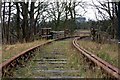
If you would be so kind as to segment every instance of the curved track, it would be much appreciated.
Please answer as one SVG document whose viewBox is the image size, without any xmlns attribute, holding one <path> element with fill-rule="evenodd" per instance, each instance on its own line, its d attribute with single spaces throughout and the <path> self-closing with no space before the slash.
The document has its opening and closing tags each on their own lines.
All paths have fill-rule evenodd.
<svg viewBox="0 0 120 80">
<path fill-rule="evenodd" d="M 107 62 L 98 57 L 90 52 L 83 48 L 78 45 L 77 40 L 82 38 L 83 37 L 78 37 L 74 39 L 73 42 L 74 47 L 78 50 L 86 57 L 90 60 L 95 64 L 100 67 L 104 70 L 107 72 L 105 73 L 107 73 L 115 78 L 120 79 L 120 70 L 117 68 L 113 66 Z"/>
<path fill-rule="evenodd" d="M 120 79 L 120 70 L 117 68 L 108 63 L 100 58 L 94 55 L 90 52 L 86 50 L 78 45 L 77 40 L 80 39 L 87 37 L 87 36 L 80 37 L 76 36 L 72 36 L 74 37 L 68 37 L 54 40 L 50 41 L 47 42 L 40 45 L 38 45 L 25 51 L 24 51 L 21 53 L 15 56 L 1 64 L 0 65 L 0 72 L 2 72 L 2 76 L 4 77 L 8 76 L 12 76 L 11 71 L 11 69 L 17 66 L 22 65 L 21 59 L 22 60 L 26 61 L 28 60 L 34 55 L 36 54 L 34 52 L 42 46 L 53 42 L 56 41 L 63 40 L 68 38 L 72 38 L 76 37 L 73 41 L 73 43 L 72 41 L 74 47 L 78 50 L 86 57 L 92 62 L 98 66 L 99 66 L 107 73 L 115 78 L 116 78 Z"/>
<path fill-rule="evenodd" d="M 55 41 L 64 40 L 64 39 L 77 37 L 79 36 L 73 36 L 71 37 L 67 37 L 53 40 L 45 42 L 45 43 L 38 45 L 34 47 L 28 49 L 22 52 L 17 55 L 15 55 L 15 56 L 0 64 L 0 73 L 2 77 L 6 77 L 13 76 L 12 71 L 12 69 L 16 68 L 15 67 L 23 65 L 22 63 L 24 63 L 21 61 L 27 62 L 30 58 L 34 56 L 36 54 L 34 52 L 44 45 L 46 45 Z"/>
</svg>

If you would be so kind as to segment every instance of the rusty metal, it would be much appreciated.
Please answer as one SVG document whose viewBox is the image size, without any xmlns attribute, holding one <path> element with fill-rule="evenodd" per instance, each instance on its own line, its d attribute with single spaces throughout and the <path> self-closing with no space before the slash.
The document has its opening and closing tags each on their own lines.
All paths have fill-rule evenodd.
<svg viewBox="0 0 120 80">
<path fill-rule="evenodd" d="M 27 60 L 25 59 L 29 60 L 28 59 L 36 54 L 33 52 L 37 49 L 41 48 L 40 47 L 53 42 L 54 41 L 63 40 L 64 39 L 77 37 L 79 36 L 73 36 L 71 37 L 67 37 L 53 40 L 49 41 L 46 42 L 36 46 L 28 49 L 18 54 L 4 62 L 0 64 L 0 72 L 2 72 L 2 77 L 11 76 L 10 74 L 12 73 L 9 73 L 11 69 L 17 66 L 22 65 L 24 64 L 19 61 L 25 60 L 24 62 Z"/>
<path fill-rule="evenodd" d="M 82 53 L 82 55 L 86 56 L 86 57 L 96 64 L 97 64 L 97 66 L 101 67 L 103 70 L 107 72 L 107 73 L 115 78 L 120 79 L 120 70 L 116 67 L 103 60 L 92 53 L 83 48 L 84 47 L 79 46 L 79 44 L 77 42 L 78 38 L 79 39 L 83 37 L 78 37 L 74 39 L 73 42 L 74 47 Z"/>
</svg>

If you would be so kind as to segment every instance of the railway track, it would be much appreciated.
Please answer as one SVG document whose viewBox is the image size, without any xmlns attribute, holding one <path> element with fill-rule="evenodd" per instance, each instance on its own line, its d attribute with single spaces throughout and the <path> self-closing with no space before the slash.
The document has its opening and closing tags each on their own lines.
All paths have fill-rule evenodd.
<svg viewBox="0 0 120 80">
<path fill-rule="evenodd" d="M 35 51 L 40 49 L 40 47 L 41 47 L 48 44 L 52 43 L 52 42 L 66 39 L 71 38 L 77 37 L 78 36 L 74 36 L 72 37 L 67 37 L 53 40 L 49 41 L 46 42 L 40 45 L 38 45 L 34 47 L 28 49 L 22 52 L 15 56 L 0 64 L 0 76 L 5 77 L 9 77 L 13 76 L 12 68 L 13 69 L 16 67 L 24 65 L 23 64 L 23 62 L 27 62 L 28 61 L 35 55 Z"/>
<path fill-rule="evenodd" d="M 84 55 L 86 57 L 96 65 L 100 67 L 105 71 L 107 72 L 105 73 L 107 73 L 113 77 L 119 79 L 120 79 L 120 70 L 117 68 L 113 66 L 107 62 L 98 57 L 85 49 L 82 47 L 81 48 L 77 42 L 78 39 L 82 39 L 79 37 L 78 37 L 74 39 L 73 42 L 74 47 L 82 53 L 82 55 Z"/>
<path fill-rule="evenodd" d="M 104 61 L 98 57 L 94 55 L 78 45 L 77 42 L 78 39 L 81 39 L 87 37 L 85 36 L 81 37 L 75 36 L 71 37 L 70 37 L 58 39 L 50 41 L 47 42 L 42 44 L 29 49 L 13 57 L 7 61 L 1 64 L 0 63 L 0 68 L 2 76 L 3 77 L 13 76 L 12 72 L 11 72 L 13 68 L 17 67 L 18 66 L 22 65 L 22 64 L 21 60 L 26 62 L 27 61 L 32 58 L 35 54 L 36 49 L 37 50 L 44 45 L 51 43 L 55 41 L 58 41 L 70 38 L 72 38 L 76 37 L 73 41 L 73 43 L 72 41 L 74 47 L 78 49 L 83 55 L 93 62 L 98 66 L 99 66 L 104 70 L 110 75 L 116 78 L 120 79 L 120 75 L 119 70 L 118 68 L 114 67 L 108 63 Z M 36 59 L 32 61 L 37 62 L 38 62 L 38 64 L 42 65 L 47 63 L 48 64 L 58 64 L 56 65 L 60 64 L 61 65 L 59 66 L 53 66 L 57 68 L 62 68 L 65 66 L 60 66 L 66 64 L 67 64 L 67 60 L 66 58 L 62 59 L 64 58 L 55 58 L 53 57 L 49 59 L 48 57 L 44 57 L 44 59 Z M 58 74 L 69 72 L 69 73 L 80 72 L 77 70 L 62 70 L 64 71 L 58 70 L 37 70 L 38 72 L 51 73 L 58 73 L 56 74 L 60 73 Z M 67 78 L 65 79 L 71 78 L 75 79 L 78 78 L 78 79 L 82 77 L 69 76 L 57 77 L 53 77 L 55 76 L 49 78 L 54 79 L 58 78 L 56 79 Z M 39 78 L 44 79 L 46 78 L 47 80 L 47 77 L 40 77 L 39 75 Z M 46 68 L 44 65 L 44 67 L 42 66 L 40 67 Z M 55 54 L 56 56 L 56 53 Z"/>
</svg>

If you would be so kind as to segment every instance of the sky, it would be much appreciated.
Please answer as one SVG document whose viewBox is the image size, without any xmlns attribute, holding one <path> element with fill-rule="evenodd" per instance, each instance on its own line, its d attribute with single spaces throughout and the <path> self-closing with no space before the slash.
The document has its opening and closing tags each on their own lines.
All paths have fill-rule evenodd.
<svg viewBox="0 0 120 80">
<path fill-rule="evenodd" d="M 94 15 L 93 9 L 92 10 L 90 6 L 86 6 L 87 8 L 86 10 L 87 12 L 84 14 L 84 10 L 79 7 L 76 8 L 76 10 L 78 14 L 81 14 L 83 16 L 83 14 L 84 14 L 84 17 L 86 17 L 88 19 L 96 20 L 95 15 Z M 91 4 L 91 0 L 82 0 L 82 1 L 86 2 L 87 4 Z M 49 0 L 50 2 L 53 2 L 58 0 Z M 38 0 L 38 1 L 47 1 L 47 0 Z M 81 1 L 81 0 L 76 0 L 76 3 L 77 1 Z M 19 1 L 19 0 L 14 0 L 14 1 Z M 96 0 L 93 0 L 96 3 Z M 9 0 L 5 0 L 5 1 L 9 1 Z M 62 1 L 66 1 L 66 0 L 62 0 Z M 15 10 L 14 12 L 16 12 Z M 22 0 L 23 1 L 23 0 Z M 34 0 L 33 1 L 34 1 Z M 59 1 L 59 0 L 58 1 Z M 75 1 L 75 0 L 74 0 Z"/>
<path fill-rule="evenodd" d="M 91 8 L 93 7 L 88 6 L 87 9 L 87 13 L 86 11 L 85 17 L 87 17 L 87 19 L 97 20 L 96 19 L 94 12 L 95 11 Z M 92 0 L 83 0 L 85 1 L 89 4 L 93 3 L 90 1 Z"/>
<path fill-rule="evenodd" d="M 97 10 L 94 8 L 88 5 L 86 9 L 87 12 L 86 12 L 84 16 L 88 19 L 95 20 L 96 20 L 95 12 L 98 14 Z M 92 0 L 82 0 L 84 1 L 88 4 L 92 4 Z M 98 5 L 99 5 L 97 1 L 95 0 L 93 0 L 94 3 Z M 100 1 L 104 1 L 106 0 L 102 0 Z M 78 11 L 81 12 L 81 10 Z M 81 0 L 76 0 L 79 1 Z"/>
<path fill-rule="evenodd" d="M 87 18 L 87 21 L 88 19 L 91 19 L 91 20 L 96 20 L 95 11 L 98 14 L 98 11 L 97 10 L 92 8 L 91 6 L 86 5 L 86 10 L 87 12 L 84 14 L 84 10 L 82 8 L 79 7 L 76 7 L 76 10 L 78 14 L 81 14 L 83 16 Z M 86 2 L 87 4 L 92 4 L 92 0 L 82 0 L 83 2 Z M 50 2 L 59 1 L 59 0 L 49 0 Z M 94 3 L 96 4 L 98 4 L 97 0 L 93 0 Z M 38 1 L 47 1 L 47 0 L 38 0 Z M 77 1 L 81 1 L 81 0 L 73 0 L 77 2 Z M 106 0 L 100 0 L 100 1 L 106 1 Z M 61 1 L 66 1 L 66 0 L 61 0 Z M 15 0 L 15 1 L 19 1 L 19 0 Z M 114 0 L 114 1 L 117 1 L 117 0 Z M 99 18 L 99 19 L 101 19 Z M 9 1 L 9 0 L 8 0 Z M 22 0 L 23 1 L 23 0 Z M 26 0 L 25 1 L 26 1 Z M 34 1 L 34 0 L 33 0 Z M 84 15 L 83 14 L 84 14 Z"/>
<path fill-rule="evenodd" d="M 94 15 L 93 9 L 92 10 L 90 6 L 88 7 L 86 14 L 85 14 L 85 17 L 90 18 L 90 19 L 95 19 L 95 15 Z M 87 2 L 88 4 L 91 4 L 92 3 L 92 0 L 82 0 L 83 1 Z M 79 8 L 78 11 L 79 13 L 84 13 L 83 10 L 82 11 Z M 27 1 L 27 0 L 12 0 L 12 1 Z M 59 0 L 49 0 L 50 2 L 59 1 Z M 47 0 L 38 0 L 38 1 L 47 1 Z M 2 1 L 10 1 L 10 0 L 2 0 Z M 81 1 L 81 0 L 74 0 L 74 1 Z M 29 1 L 35 1 L 35 0 L 29 0 Z M 96 0 L 93 0 L 97 4 Z M 61 0 L 61 1 L 66 1 L 66 0 Z M 68 2 L 69 0 L 67 0 Z M 102 0 L 101 0 L 102 1 Z M 104 0 L 103 1 L 104 1 Z"/>
<path fill-rule="evenodd" d="M 87 13 L 86 11 L 85 17 L 88 19 L 96 20 L 95 12 L 96 12 L 98 16 L 98 12 L 95 8 L 93 9 L 92 7 L 88 6 Z M 83 0 L 84 1 L 88 3 L 88 4 L 92 4 L 92 0 Z M 98 5 L 100 4 L 96 1 L 98 0 L 93 0 L 93 2 L 97 5 Z M 114 2 L 119 2 L 120 0 L 108 0 Z M 99 0 L 99 1 L 103 2 L 101 1 L 107 2 L 107 0 Z M 101 20 L 101 18 L 99 16 L 98 18 Z M 77 0 L 77 1 L 81 1 L 82 0 Z M 80 9 L 79 12 L 81 12 Z M 108 14 L 105 12 L 104 12 L 104 13 Z"/>
<path fill-rule="evenodd" d="M 86 16 L 87 20 L 89 19 L 96 20 L 96 19 L 93 9 L 89 6 L 85 6 L 87 7 L 86 11 L 87 11 L 84 15 L 84 10 L 79 7 L 76 7 L 76 9 L 77 13 L 82 15 L 83 17 L 83 13 L 85 18 Z M 81 1 L 86 2 L 88 4 L 92 4 L 92 1 L 92 0 L 74 0 L 72 0 L 77 2 Z M 70 1 L 68 0 L 49 0 L 49 2 L 62 1 Z M 93 0 L 95 3 L 96 5 L 97 3 L 97 1 L 95 0 Z M 36 0 L 39 1 L 48 1 L 46 0 Z M 103 0 L 102 0 L 100 1 L 105 1 Z"/>
</svg>

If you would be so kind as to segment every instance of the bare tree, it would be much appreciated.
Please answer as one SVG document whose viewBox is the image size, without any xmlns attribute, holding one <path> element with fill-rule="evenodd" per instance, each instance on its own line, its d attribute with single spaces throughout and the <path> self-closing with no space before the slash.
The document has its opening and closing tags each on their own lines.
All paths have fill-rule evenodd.
<svg viewBox="0 0 120 80">
<path fill-rule="evenodd" d="M 0 29 L 0 46 L 2 43 L 2 26 Z M 0 15 L 0 22 L 1 20 L 0 25 L 3 25 L 1 24 L 2 22 L 1 12 Z M 2 2 L 0 2 L 0 12 L 2 7 Z"/>
<path fill-rule="evenodd" d="M 101 16 L 103 19 L 104 20 L 110 20 L 112 24 L 111 23 L 111 27 L 110 25 L 107 30 L 111 29 L 110 30 L 109 32 L 111 32 L 111 34 L 113 37 L 114 39 L 116 37 L 117 29 L 117 18 L 118 14 L 117 10 L 118 12 L 118 7 L 117 3 L 114 2 L 110 2 L 110 0 L 107 0 L 107 2 L 102 2 L 99 0 L 96 1 L 100 4 L 98 5 L 96 5 L 92 0 L 93 5 L 98 11 L 98 12 Z M 107 16 L 107 17 L 106 18 L 106 16 Z"/>
<path fill-rule="evenodd" d="M 25 39 L 23 40 L 27 42 L 29 39 L 28 31 L 29 33 L 28 29 L 29 31 L 28 24 L 28 1 L 27 3 L 23 2 L 21 3 L 22 9 L 22 14 L 23 18 L 22 27 L 22 34 L 23 32 L 22 38 Z"/>
<path fill-rule="evenodd" d="M 20 28 L 20 10 L 19 3 L 17 2 L 15 2 L 16 7 L 17 11 L 17 23 L 16 27 L 17 25 L 17 31 L 16 29 L 18 41 L 21 41 Z"/>
<path fill-rule="evenodd" d="M 30 30 L 29 28 L 30 32 L 29 30 L 29 35 L 33 35 L 35 34 L 35 30 L 34 19 L 34 13 L 35 5 L 34 7 L 35 2 L 31 2 L 30 9 Z M 33 39 L 31 38 L 30 38 L 31 40 Z M 30 36 L 32 37 L 34 36 Z"/>
<path fill-rule="evenodd" d="M 53 27 L 57 30 L 62 30 L 62 27 L 64 30 L 68 28 L 68 29 L 73 30 L 71 29 L 75 28 L 76 12 L 77 12 L 75 8 L 79 5 L 80 2 L 77 2 L 70 0 L 70 2 L 61 2 L 63 1 L 51 2 L 53 3 L 42 1 L 44 2 L 29 2 L 31 1 L 25 2 L 13 2 L 5 3 L 5 1 L 2 5 L 3 14 L 2 19 L 3 25 L 2 30 L 3 28 L 3 34 L 4 40 L 2 40 L 6 43 L 15 42 L 19 41 L 20 42 L 27 42 L 35 40 L 35 38 L 38 34 L 39 31 L 40 33 L 40 28 L 43 27 L 50 26 L 51 24 L 55 24 L 51 27 L 55 26 Z M 64 26 L 65 23 L 65 28 Z M 43 26 L 42 25 L 43 23 Z"/>
<path fill-rule="evenodd" d="M 5 24 L 5 1 L 3 4 L 3 18 L 2 25 L 3 23 L 2 30 L 3 30 L 2 33 L 2 37 L 3 41 L 2 39 L 3 43 L 5 43 L 5 35 L 6 31 Z"/>
<path fill-rule="evenodd" d="M 48 12 L 49 16 L 51 17 L 55 24 L 55 29 L 58 30 L 60 24 L 60 20 L 63 12 L 64 12 L 64 2 L 58 1 L 60 2 L 56 1 L 58 2 L 50 3 L 51 8 L 49 8 L 47 12 Z"/>
<path fill-rule="evenodd" d="M 8 25 L 6 29 L 7 31 L 6 35 L 7 39 L 6 37 L 8 43 L 10 44 L 10 24 L 11 12 L 11 2 L 9 2 L 9 7 L 8 20 Z"/>
</svg>

